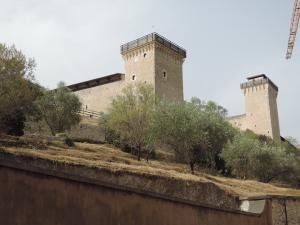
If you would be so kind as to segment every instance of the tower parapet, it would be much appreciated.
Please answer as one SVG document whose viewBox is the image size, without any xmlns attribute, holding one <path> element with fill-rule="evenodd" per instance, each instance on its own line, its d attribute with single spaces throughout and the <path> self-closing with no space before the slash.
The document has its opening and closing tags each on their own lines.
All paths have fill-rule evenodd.
<svg viewBox="0 0 300 225">
<path fill-rule="evenodd" d="M 186 51 L 185 49 L 170 41 L 166 38 L 154 32 L 155 33 L 152 33 L 137 39 L 133 41 L 131 41 L 125 44 L 121 45 L 121 54 L 123 55 L 130 51 L 152 42 L 154 41 L 161 44 L 166 47 L 181 55 L 182 55 L 183 58 L 186 58 Z"/>
<path fill-rule="evenodd" d="M 269 84 L 278 92 L 278 88 L 265 74 L 261 74 L 261 75 L 252 76 L 247 78 L 248 82 L 243 83 L 240 85 L 241 89 L 246 89 L 246 88 L 258 86 L 258 85 Z"/>
</svg>

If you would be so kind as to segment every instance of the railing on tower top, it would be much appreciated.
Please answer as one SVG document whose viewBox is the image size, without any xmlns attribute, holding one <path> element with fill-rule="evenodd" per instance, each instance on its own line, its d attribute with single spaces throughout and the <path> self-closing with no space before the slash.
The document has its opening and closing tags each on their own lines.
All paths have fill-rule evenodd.
<svg viewBox="0 0 300 225">
<path fill-rule="evenodd" d="M 184 57 L 186 57 L 186 51 L 185 49 L 170 41 L 166 38 L 156 33 L 152 33 L 125 44 L 121 45 L 121 53 L 123 54 L 127 52 L 128 51 L 143 45 L 150 42 L 155 41 L 156 41 L 165 46 L 168 47 Z"/>
</svg>

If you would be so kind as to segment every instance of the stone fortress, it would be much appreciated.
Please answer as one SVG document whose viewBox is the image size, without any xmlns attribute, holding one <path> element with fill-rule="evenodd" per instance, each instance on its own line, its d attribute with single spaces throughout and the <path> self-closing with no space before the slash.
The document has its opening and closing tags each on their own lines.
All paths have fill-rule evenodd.
<svg viewBox="0 0 300 225">
<path fill-rule="evenodd" d="M 121 48 L 121 53 L 125 63 L 125 74 L 118 73 L 68 86 L 72 91 L 78 95 L 84 106 L 83 112 L 87 112 L 91 116 L 98 115 L 99 112 L 105 112 L 109 109 L 112 99 L 116 96 L 120 94 L 122 89 L 128 85 L 137 82 L 143 82 L 152 84 L 157 95 L 168 100 L 177 101 L 183 101 L 183 81 L 182 66 L 186 56 L 186 50 L 156 33 L 152 33 L 148 35 L 122 45 Z M 280 140 L 280 135 L 278 115 L 276 99 L 278 92 L 278 87 L 265 75 L 260 75 L 247 78 L 248 82 L 241 84 L 241 88 L 245 96 L 246 113 L 242 115 L 230 117 L 227 118 L 230 123 L 242 130 L 251 130 L 256 133 L 268 136 L 276 140 Z"/>
<path fill-rule="evenodd" d="M 161 97 L 169 100 L 178 101 L 183 101 L 183 88 L 182 67 L 184 60 L 186 57 L 186 51 L 182 48 L 156 33 L 152 33 L 150 34 L 125 44 L 121 46 L 121 51 L 125 64 L 125 74 L 118 73 L 92 80 L 68 86 L 71 90 L 77 94 L 82 102 L 85 109 L 87 110 L 99 112 L 106 112 L 111 104 L 113 97 L 120 94 L 122 89 L 129 84 L 133 84 L 136 82 L 145 82 L 153 85 L 156 94 Z"/>
</svg>

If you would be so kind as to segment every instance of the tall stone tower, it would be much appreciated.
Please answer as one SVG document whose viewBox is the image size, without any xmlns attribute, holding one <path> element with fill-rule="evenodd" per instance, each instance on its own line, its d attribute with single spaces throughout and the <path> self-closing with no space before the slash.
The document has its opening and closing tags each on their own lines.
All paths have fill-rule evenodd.
<svg viewBox="0 0 300 225">
<path fill-rule="evenodd" d="M 245 98 L 246 115 L 245 116 L 242 127 L 249 129 L 256 133 L 272 137 L 275 140 L 280 140 L 280 132 L 278 115 L 277 104 L 277 100 L 278 88 L 266 75 L 262 74 L 262 75 L 253 76 L 248 78 L 248 82 L 241 84 L 241 88 L 244 94 Z"/>
<path fill-rule="evenodd" d="M 182 67 L 184 60 L 186 57 L 186 51 L 182 48 L 156 33 L 152 33 L 150 34 L 125 44 L 121 46 L 121 53 L 125 62 L 125 80 L 126 84 L 136 82 L 143 82 L 152 84 L 157 95 L 168 100 L 181 101 L 183 100 L 183 88 Z"/>
</svg>

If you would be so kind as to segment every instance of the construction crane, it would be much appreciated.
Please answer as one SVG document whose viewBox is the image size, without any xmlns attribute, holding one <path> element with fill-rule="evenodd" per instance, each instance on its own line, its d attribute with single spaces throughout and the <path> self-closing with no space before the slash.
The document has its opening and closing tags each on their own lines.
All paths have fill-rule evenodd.
<svg viewBox="0 0 300 225">
<path fill-rule="evenodd" d="M 290 33 L 288 42 L 288 46 L 286 55 L 286 59 L 290 59 L 292 55 L 293 49 L 295 44 L 296 36 L 297 33 L 300 16 L 300 0 L 295 0 L 294 6 L 291 23 L 290 29 Z"/>
</svg>

